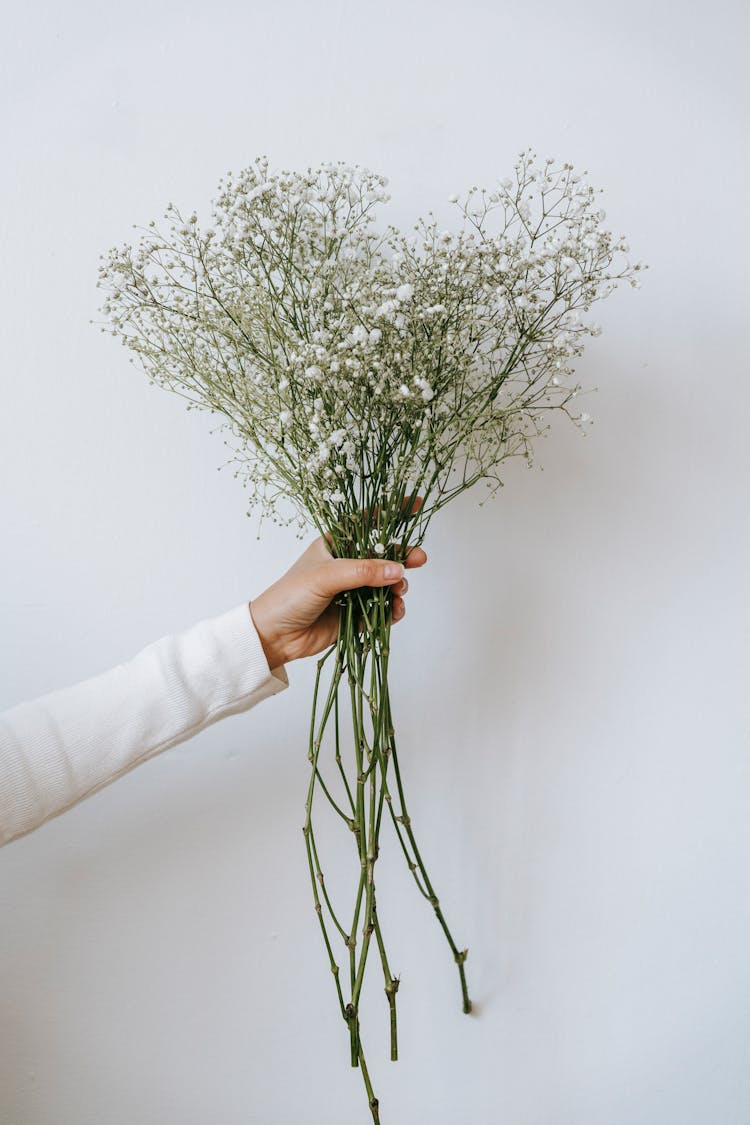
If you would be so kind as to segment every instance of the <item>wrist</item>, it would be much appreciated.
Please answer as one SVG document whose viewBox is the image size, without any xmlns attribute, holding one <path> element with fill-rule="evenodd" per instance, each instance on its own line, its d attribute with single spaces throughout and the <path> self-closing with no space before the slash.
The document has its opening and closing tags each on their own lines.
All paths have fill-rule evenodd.
<svg viewBox="0 0 750 1125">
<path fill-rule="evenodd" d="M 249 615 L 259 639 L 270 670 L 284 665 L 287 660 L 286 655 L 280 643 L 274 637 L 272 631 L 265 623 L 262 607 L 259 599 L 254 599 L 248 603 Z"/>
</svg>

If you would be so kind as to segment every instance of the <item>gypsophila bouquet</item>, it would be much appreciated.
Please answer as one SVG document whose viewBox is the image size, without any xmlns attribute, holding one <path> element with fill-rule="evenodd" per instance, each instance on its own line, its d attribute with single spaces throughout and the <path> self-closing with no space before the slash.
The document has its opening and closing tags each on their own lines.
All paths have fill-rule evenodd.
<svg viewBox="0 0 750 1125">
<path fill-rule="evenodd" d="M 636 287 L 642 263 L 630 263 L 627 243 L 604 228 L 596 191 L 567 164 L 543 163 L 528 149 L 515 161 L 514 174 L 491 191 L 473 187 L 463 199 L 451 197 L 461 219 L 459 229 L 440 229 L 431 210 L 408 236 L 389 224 L 381 234 L 375 228 L 375 206 L 388 200 L 387 179 L 361 167 L 330 162 L 304 172 L 272 172 L 265 157 L 221 182 L 209 227 L 169 204 L 163 228 L 151 222 L 136 245 L 126 244 L 105 254 L 100 272 L 108 329 L 129 348 L 154 382 L 221 416 L 253 509 L 280 522 L 316 527 L 337 557 L 385 557 L 400 560 L 423 541 L 434 513 L 479 481 L 496 492 L 503 462 L 518 455 L 531 462 L 535 439 L 547 431 L 552 411 L 562 412 L 582 427 L 591 419 L 575 409 L 574 362 L 599 327 L 586 314 L 622 281 Z M 452 937 L 417 843 L 403 792 L 388 685 L 391 607 L 387 589 L 361 588 L 340 596 L 338 641 L 318 660 L 308 746 L 310 773 L 304 830 L 313 896 L 342 1018 L 347 1026 L 351 1064 L 361 1068 L 373 1121 L 381 1120 L 363 1049 L 359 1004 L 369 952 L 378 950 L 390 1014 L 390 1058 L 397 1059 L 396 978 L 391 974 L 377 906 L 375 874 L 383 817 L 390 821 L 416 885 L 434 911 L 458 967 L 464 1012 L 471 1011 L 463 950 Z M 314 798 L 319 794 L 345 826 L 356 865 L 355 899 L 347 913 L 326 887 L 313 824 Z"/>
</svg>

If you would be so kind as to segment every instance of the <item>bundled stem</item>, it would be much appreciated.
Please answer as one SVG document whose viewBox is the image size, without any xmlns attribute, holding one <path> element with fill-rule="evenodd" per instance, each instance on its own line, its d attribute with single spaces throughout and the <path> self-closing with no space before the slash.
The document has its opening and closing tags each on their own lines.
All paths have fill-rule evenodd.
<svg viewBox="0 0 750 1125">
<path fill-rule="evenodd" d="M 379 1121 L 379 1104 L 373 1090 L 362 1045 L 360 1001 L 373 936 L 379 954 L 389 1011 L 390 1059 L 398 1059 L 397 995 L 400 981 L 391 971 L 377 907 L 375 869 L 379 853 L 383 811 L 386 804 L 406 861 L 422 894 L 431 903 L 458 966 L 464 1013 L 472 1011 L 464 968 L 468 950 L 459 950 L 449 930 L 417 844 L 406 805 L 396 749 L 388 683 L 391 623 L 391 604 L 387 590 L 364 588 L 344 594 L 339 600 L 339 628 L 336 642 L 317 663 L 308 753 L 311 769 L 304 829 L 314 902 L 335 984 L 341 1015 L 348 1027 L 351 1065 L 360 1067 L 373 1120 Z M 314 798 L 318 788 L 353 835 L 360 869 L 350 930 L 342 924 L 328 895 L 315 841 L 312 816 Z M 321 772 L 321 754 L 326 732 L 333 731 L 334 762 L 344 793 L 340 803 L 333 795 Z M 339 693 L 346 676 L 352 727 L 353 752 L 348 763 L 342 758 Z M 349 998 L 345 999 L 334 949 L 338 936 L 347 950 L 349 965 Z M 333 657 L 329 687 L 324 702 L 320 703 L 324 665 Z M 395 800 L 389 785 L 391 772 L 395 777 Z"/>
</svg>

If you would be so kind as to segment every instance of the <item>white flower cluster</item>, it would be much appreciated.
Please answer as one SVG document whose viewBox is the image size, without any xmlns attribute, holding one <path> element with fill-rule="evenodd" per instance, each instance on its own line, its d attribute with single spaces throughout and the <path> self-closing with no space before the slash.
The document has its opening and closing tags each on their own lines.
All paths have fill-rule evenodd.
<svg viewBox="0 0 750 1125">
<path fill-rule="evenodd" d="M 567 164 L 535 163 L 535 153 L 520 153 L 513 178 L 502 181 L 494 192 L 473 187 L 459 207 L 464 224 L 453 232 L 421 219 L 408 237 L 389 225 L 383 235 L 373 230 L 375 204 L 388 201 L 387 179 L 358 166 L 330 162 L 304 172 L 272 172 L 265 157 L 221 183 L 209 228 L 201 230 L 194 212 L 186 218 L 170 203 L 165 232 L 150 223 L 137 246 L 126 244 L 104 255 L 99 284 L 108 291 L 103 307 L 112 333 L 131 349 L 154 381 L 183 395 L 190 405 L 218 412 L 226 419 L 253 501 L 279 518 L 282 501 L 291 501 L 299 519 L 332 531 L 342 546 L 368 553 L 382 551 L 411 517 L 405 497 L 422 495 L 418 530 L 423 534 L 431 514 L 460 491 L 482 479 L 499 484 L 498 466 L 511 455 L 531 456 L 533 439 L 546 430 L 549 409 L 560 408 L 581 424 L 589 420 L 568 407 L 579 389 L 571 380 L 586 338 L 602 331 L 585 314 L 623 280 L 637 286 L 641 263 L 630 264 L 627 243 L 604 228 L 595 190 Z"/>
</svg>

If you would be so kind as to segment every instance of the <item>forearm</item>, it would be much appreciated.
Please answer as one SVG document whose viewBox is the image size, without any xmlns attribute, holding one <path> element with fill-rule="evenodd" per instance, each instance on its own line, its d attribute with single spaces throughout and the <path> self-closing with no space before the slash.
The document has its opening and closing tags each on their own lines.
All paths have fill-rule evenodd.
<svg viewBox="0 0 750 1125">
<path fill-rule="evenodd" d="M 0 845 L 16 839 L 85 798 L 147 759 L 191 737 L 220 718 L 246 710 L 289 685 L 283 666 L 271 670 L 247 604 L 174 635 L 166 636 L 146 647 L 128 662 L 68 688 L 19 705 L 0 715 Z"/>
</svg>

